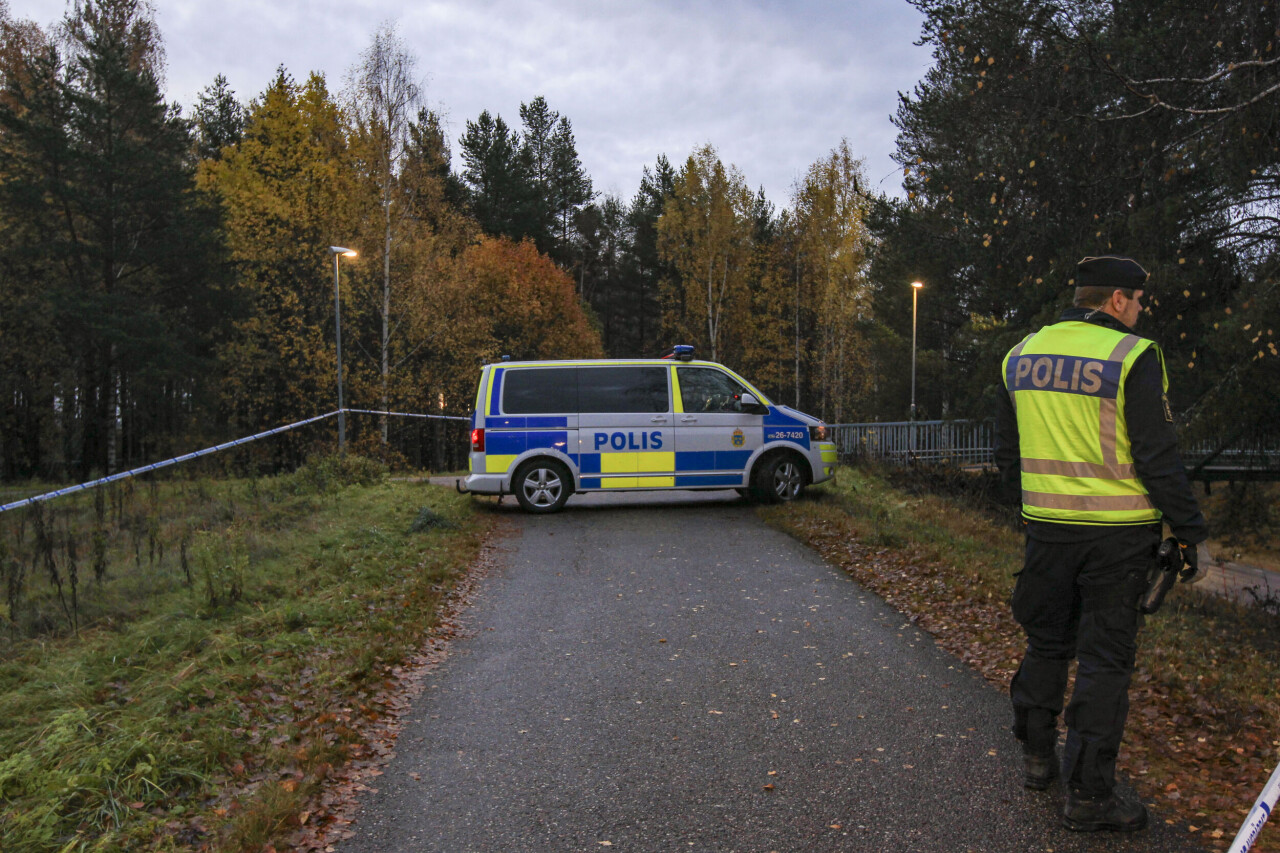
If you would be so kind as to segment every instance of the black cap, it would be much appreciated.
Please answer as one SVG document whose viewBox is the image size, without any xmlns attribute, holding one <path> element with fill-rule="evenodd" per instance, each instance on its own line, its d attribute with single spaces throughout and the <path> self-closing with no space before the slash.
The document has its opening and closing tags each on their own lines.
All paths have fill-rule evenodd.
<svg viewBox="0 0 1280 853">
<path fill-rule="evenodd" d="M 1148 277 L 1148 273 L 1135 261 L 1128 258 L 1113 256 L 1087 257 L 1077 263 L 1074 287 L 1087 287 L 1094 286 L 1127 289 L 1142 289 Z"/>
</svg>

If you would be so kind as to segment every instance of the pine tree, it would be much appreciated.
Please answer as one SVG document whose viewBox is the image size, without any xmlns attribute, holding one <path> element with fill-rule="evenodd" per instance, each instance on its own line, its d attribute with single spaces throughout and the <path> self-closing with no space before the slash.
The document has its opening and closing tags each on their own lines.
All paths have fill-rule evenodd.
<svg viewBox="0 0 1280 853">
<path fill-rule="evenodd" d="M 468 187 L 470 208 L 483 230 L 488 234 L 506 236 L 514 240 L 536 237 L 538 232 L 534 210 L 536 202 L 531 175 L 533 167 L 521 145 L 519 134 L 511 130 L 499 115 L 496 119 L 486 109 L 474 122 L 468 121 L 460 145 L 465 166 L 463 177 Z"/>
<path fill-rule="evenodd" d="M 54 393 L 61 401 L 68 456 L 80 475 L 117 469 L 122 460 L 151 456 L 191 411 L 209 338 L 217 330 L 208 318 L 217 280 L 217 220 L 192 187 L 190 127 L 160 96 L 156 72 L 161 46 L 154 23 L 136 0 L 105 0 L 79 4 L 64 21 L 66 55 L 50 44 L 40 46 L 22 74 L 7 75 L 8 92 L 0 109 L 3 136 L 0 171 L 13 177 L 4 183 L 2 205 L 9 220 L 40 224 L 32 242 L 7 247 L 14 258 L 39 258 L 41 301 L 48 305 L 66 361 Z"/>
<path fill-rule="evenodd" d="M 195 130 L 198 142 L 197 152 L 200 159 L 218 159 L 223 148 L 238 142 L 243 134 L 245 119 L 245 109 L 236 98 L 224 75 L 218 74 L 212 83 L 200 93 L 194 113 Z"/>
</svg>

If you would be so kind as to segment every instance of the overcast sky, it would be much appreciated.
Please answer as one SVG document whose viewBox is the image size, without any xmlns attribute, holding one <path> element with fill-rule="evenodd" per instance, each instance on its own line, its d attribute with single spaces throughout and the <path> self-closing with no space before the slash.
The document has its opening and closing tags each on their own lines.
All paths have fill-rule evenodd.
<svg viewBox="0 0 1280 853">
<path fill-rule="evenodd" d="M 394 22 L 405 45 L 417 58 L 428 105 L 444 117 L 455 159 L 465 124 L 486 108 L 518 128 L 520 104 L 540 95 L 573 125 L 580 157 L 597 190 L 632 199 L 644 168 L 665 153 L 676 167 L 698 146 L 709 142 L 780 208 L 788 205 L 795 180 L 845 138 L 864 161 L 870 184 L 887 193 L 901 194 L 901 173 L 891 160 L 896 132 L 890 121 L 899 91 L 910 92 L 929 64 L 929 51 L 916 45 L 922 17 L 903 0 L 779 0 L 680 2 L 670 0 L 418 0 L 154 0 L 167 57 L 166 95 L 190 110 L 198 93 L 222 72 L 243 103 L 264 91 L 281 64 L 300 82 L 312 71 L 322 72 L 336 93 L 380 23 Z M 9 0 L 11 16 L 46 26 L 62 19 L 66 0 Z"/>
</svg>

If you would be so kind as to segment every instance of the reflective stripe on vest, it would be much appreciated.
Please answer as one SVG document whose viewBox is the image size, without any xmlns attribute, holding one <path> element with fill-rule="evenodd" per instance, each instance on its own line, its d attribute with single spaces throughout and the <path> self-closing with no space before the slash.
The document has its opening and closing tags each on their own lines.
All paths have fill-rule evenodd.
<svg viewBox="0 0 1280 853">
<path fill-rule="evenodd" d="M 1023 514 L 1029 519 L 1062 523 L 1103 524 L 1140 524 L 1160 520 L 1161 514 L 1152 503 L 1135 470 L 1124 422 L 1124 382 L 1133 363 L 1152 343 L 1143 338 L 1081 321 L 1065 321 L 1027 337 L 1010 351 L 1004 362 L 1004 379 L 1018 422 L 1023 488 Z"/>
</svg>

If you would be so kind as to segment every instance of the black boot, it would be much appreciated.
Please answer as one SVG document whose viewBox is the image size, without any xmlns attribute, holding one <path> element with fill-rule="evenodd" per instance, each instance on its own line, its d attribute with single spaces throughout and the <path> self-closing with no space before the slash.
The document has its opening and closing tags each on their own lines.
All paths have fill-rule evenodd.
<svg viewBox="0 0 1280 853">
<path fill-rule="evenodd" d="M 1024 787 L 1030 790 L 1042 791 L 1047 789 L 1058 775 L 1059 771 L 1059 762 L 1055 751 L 1043 754 L 1036 754 L 1029 752 L 1024 752 L 1023 758 L 1024 766 Z"/>
<path fill-rule="evenodd" d="M 1089 798 L 1070 791 L 1064 811 L 1063 825 L 1067 828 L 1075 831 L 1088 832 L 1103 830 L 1129 832 L 1140 830 L 1146 827 L 1148 818 L 1146 808 L 1139 802 L 1130 803 L 1117 797 L 1114 792 L 1107 797 Z"/>
</svg>

